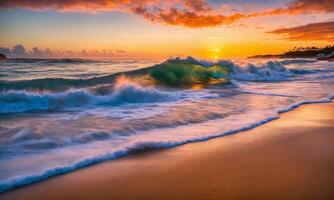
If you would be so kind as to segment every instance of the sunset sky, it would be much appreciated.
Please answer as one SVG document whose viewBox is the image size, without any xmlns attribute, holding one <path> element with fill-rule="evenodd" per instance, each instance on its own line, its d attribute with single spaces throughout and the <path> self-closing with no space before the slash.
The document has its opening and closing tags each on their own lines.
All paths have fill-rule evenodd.
<svg viewBox="0 0 334 200">
<path fill-rule="evenodd" d="M 244 57 L 257 54 L 271 54 L 280 53 L 296 46 L 323 46 L 334 43 L 334 0 L 180 0 L 172 0 L 168 1 L 154 0 L 58 0 L 51 1 L 39 0 L 34 1 L 24 0 L 1 0 L 0 5 L 0 47 L 2 52 L 9 51 L 13 57 L 18 52 L 24 56 L 39 57 L 51 56 L 62 57 L 133 58 L 164 58 L 172 56 L 192 56 L 209 59 Z M 21 53 L 18 48 L 13 49 L 16 44 L 21 44 L 27 52 Z"/>
</svg>

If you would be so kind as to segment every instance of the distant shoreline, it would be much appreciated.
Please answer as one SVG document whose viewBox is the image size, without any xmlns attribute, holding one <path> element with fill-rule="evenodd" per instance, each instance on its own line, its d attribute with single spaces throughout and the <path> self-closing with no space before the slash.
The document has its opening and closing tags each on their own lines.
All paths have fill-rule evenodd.
<svg viewBox="0 0 334 200">
<path fill-rule="evenodd" d="M 302 48 L 295 48 L 289 51 L 282 54 L 272 54 L 256 55 L 248 57 L 249 59 L 266 58 L 315 58 L 313 59 L 332 61 L 334 60 L 334 45 L 330 45 L 323 48 L 310 47 Z"/>
</svg>

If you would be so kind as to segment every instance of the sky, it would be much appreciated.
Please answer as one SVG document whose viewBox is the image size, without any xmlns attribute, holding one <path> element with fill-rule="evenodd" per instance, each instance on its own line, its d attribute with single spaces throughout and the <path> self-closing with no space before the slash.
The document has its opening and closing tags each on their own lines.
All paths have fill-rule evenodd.
<svg viewBox="0 0 334 200">
<path fill-rule="evenodd" d="M 41 0 L 0 0 L 0 51 L 12 57 L 69 57 L 92 58 L 165 58 L 175 56 L 193 56 L 198 58 L 211 59 L 239 58 L 259 54 L 275 54 L 284 52 L 296 46 L 326 46 L 334 43 L 334 0 L 187 0 L 55 0 L 51 1 Z"/>
</svg>

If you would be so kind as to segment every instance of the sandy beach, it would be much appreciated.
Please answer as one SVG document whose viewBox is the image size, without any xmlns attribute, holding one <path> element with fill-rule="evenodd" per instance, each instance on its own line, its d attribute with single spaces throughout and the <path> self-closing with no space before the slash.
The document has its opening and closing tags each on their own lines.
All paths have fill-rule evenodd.
<svg viewBox="0 0 334 200">
<path fill-rule="evenodd" d="M 18 199 L 34 200 L 39 199 L 174 199 L 334 199 L 334 103 L 314 104 L 304 105 L 290 112 L 283 113 L 280 118 L 254 129 L 236 134 L 207 141 L 189 144 L 169 149 L 146 151 L 134 154 L 117 160 L 105 162 L 67 174 L 55 177 L 42 182 L 10 191 L 1 195 L 1 199 L 11 200 Z"/>
</svg>

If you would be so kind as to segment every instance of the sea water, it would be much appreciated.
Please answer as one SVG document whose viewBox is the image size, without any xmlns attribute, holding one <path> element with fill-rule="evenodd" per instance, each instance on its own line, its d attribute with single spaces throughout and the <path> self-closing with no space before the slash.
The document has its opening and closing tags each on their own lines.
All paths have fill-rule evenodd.
<svg viewBox="0 0 334 200">
<path fill-rule="evenodd" d="M 142 149 L 165 148 L 226 135 L 249 129 L 278 118 L 281 112 L 286 112 L 304 103 L 330 102 L 334 94 L 334 62 L 320 61 L 311 59 L 241 60 L 211 62 L 189 59 L 174 59 L 183 63 L 208 67 L 218 64 L 227 68 L 228 74 L 224 74 L 225 83 L 206 84 L 202 87 L 180 86 L 172 86 L 161 84 L 156 80 L 151 84 L 143 84 L 136 76 L 148 77 L 150 71 L 163 61 L 153 60 L 105 60 L 101 61 L 74 59 L 10 59 L 0 62 L 0 192 L 62 174 L 106 160 L 114 159 Z M 191 81 L 194 73 L 192 68 L 186 77 Z"/>
</svg>

